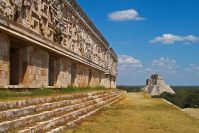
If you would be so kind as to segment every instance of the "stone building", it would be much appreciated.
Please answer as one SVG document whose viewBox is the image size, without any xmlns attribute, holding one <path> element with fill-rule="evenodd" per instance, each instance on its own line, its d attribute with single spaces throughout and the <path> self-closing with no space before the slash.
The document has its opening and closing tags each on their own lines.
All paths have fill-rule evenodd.
<svg viewBox="0 0 199 133">
<path fill-rule="evenodd" d="M 176 94 L 175 93 L 169 85 L 166 85 L 166 84 L 161 76 L 157 74 L 155 74 L 151 76 L 151 78 L 146 80 L 146 86 L 142 89 L 145 91 L 150 95 L 152 96 L 157 95 L 159 95 L 163 93 L 163 92 L 167 92 L 172 94 Z"/>
<path fill-rule="evenodd" d="M 108 43 L 106 40 L 76 2 L 75 0 L 0 0 L 0 88 L 7 88 L 17 87 L 22 88 L 55 87 L 65 87 L 70 85 L 79 86 L 95 86 L 116 87 L 116 82 L 118 58 L 114 51 L 110 48 Z"/>
</svg>

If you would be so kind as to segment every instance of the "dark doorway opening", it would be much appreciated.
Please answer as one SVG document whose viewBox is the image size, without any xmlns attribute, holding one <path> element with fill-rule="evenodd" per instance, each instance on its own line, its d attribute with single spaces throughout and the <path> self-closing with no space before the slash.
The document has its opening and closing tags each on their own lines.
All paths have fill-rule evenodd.
<svg viewBox="0 0 199 133">
<path fill-rule="evenodd" d="M 89 78 L 88 82 L 89 80 L 89 86 L 90 84 L 92 79 L 92 75 L 93 75 L 92 69 L 89 69 Z"/>
<path fill-rule="evenodd" d="M 74 85 L 77 74 L 77 65 L 78 64 L 72 63 L 71 68 L 71 85 Z"/>
<path fill-rule="evenodd" d="M 48 68 L 49 72 L 49 86 L 54 86 L 55 82 L 56 73 L 55 72 L 56 63 L 55 58 L 51 57 L 49 59 L 49 70 Z"/>
<path fill-rule="evenodd" d="M 20 57 L 20 49 L 18 48 L 10 48 L 10 85 L 19 85 L 20 81 L 21 66 Z"/>
</svg>

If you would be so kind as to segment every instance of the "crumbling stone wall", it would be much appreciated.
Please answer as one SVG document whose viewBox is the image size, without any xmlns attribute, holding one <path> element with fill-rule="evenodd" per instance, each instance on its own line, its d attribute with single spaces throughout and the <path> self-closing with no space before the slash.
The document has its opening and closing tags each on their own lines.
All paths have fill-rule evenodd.
<svg viewBox="0 0 199 133">
<path fill-rule="evenodd" d="M 1 31 L 0 33 L 0 85 L 8 85 L 9 83 L 9 51 L 10 43 L 9 39 L 7 35 L 2 33 Z"/>
</svg>

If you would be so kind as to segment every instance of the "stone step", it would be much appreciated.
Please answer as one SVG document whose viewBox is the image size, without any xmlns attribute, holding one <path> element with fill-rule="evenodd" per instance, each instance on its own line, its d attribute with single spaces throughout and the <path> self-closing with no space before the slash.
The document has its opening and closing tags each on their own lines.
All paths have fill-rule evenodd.
<svg viewBox="0 0 199 133">
<path fill-rule="evenodd" d="M 94 104 L 89 106 L 82 109 L 80 109 L 70 113 L 68 113 L 64 115 L 50 119 L 51 120 L 41 122 L 34 126 L 26 128 L 26 129 L 19 131 L 19 133 L 27 133 L 40 132 L 44 132 L 57 127 L 63 125 L 68 122 L 71 121 L 73 121 L 78 122 L 74 120 L 77 120 L 79 116 L 82 120 L 81 116 L 83 116 L 88 113 L 93 111 L 106 105 L 118 99 L 119 99 L 120 95 L 118 94 L 116 94 L 116 95 L 110 98 L 110 97 L 104 100 L 102 100 Z M 72 123 L 68 124 L 71 125 L 72 125 Z"/>
<path fill-rule="evenodd" d="M 26 107 L 18 109 L 14 109 L 0 112 L 0 122 L 5 121 L 11 120 L 20 117 L 31 114 L 35 114 L 43 111 L 49 111 L 54 109 L 57 108 L 65 106 L 69 106 L 70 105 L 75 104 L 86 101 L 91 100 L 93 99 L 102 97 L 107 95 L 110 93 L 106 93 L 104 94 L 99 94 L 92 96 L 85 97 L 71 100 L 64 100 L 60 102 L 46 103 L 38 105 Z"/>
<path fill-rule="evenodd" d="M 10 121 L 8 121 L 0 123 L 0 132 L 5 131 L 7 131 L 15 129 L 20 127 L 24 125 L 28 125 L 33 124 L 36 122 L 42 121 L 47 119 L 61 115 L 69 112 L 77 110 L 96 103 L 96 102 L 101 101 L 101 100 L 110 98 L 110 96 L 115 95 L 115 93 L 111 93 L 106 96 L 101 98 L 96 98 L 98 99 L 91 100 L 74 105 L 70 106 L 63 107 L 55 109 L 51 111 L 47 111 L 37 114 L 29 115 L 25 117 L 21 117 L 21 118 Z"/>
<path fill-rule="evenodd" d="M 37 98 L 24 100 L 16 101 L 0 102 L 0 111 L 5 111 L 5 110 L 21 108 L 35 105 L 46 103 L 50 103 L 59 101 L 64 100 L 70 100 L 74 99 L 81 98 L 89 96 L 93 96 L 99 94 L 110 93 L 113 91 L 96 91 L 98 92 L 84 93 L 80 93 L 64 95 L 54 96 L 50 96 L 42 98 Z"/>
<path fill-rule="evenodd" d="M 76 119 L 69 122 L 66 123 L 68 124 L 64 124 L 61 126 L 48 130 L 46 133 L 57 133 L 63 131 L 65 131 L 69 128 L 73 128 L 81 124 L 83 121 L 97 113 L 99 110 L 108 106 L 124 98 L 125 97 L 121 96 L 119 98 L 115 100 L 110 103 L 109 103 L 106 105 L 96 109 L 92 111 L 87 113 L 87 114 L 80 116 Z"/>
</svg>

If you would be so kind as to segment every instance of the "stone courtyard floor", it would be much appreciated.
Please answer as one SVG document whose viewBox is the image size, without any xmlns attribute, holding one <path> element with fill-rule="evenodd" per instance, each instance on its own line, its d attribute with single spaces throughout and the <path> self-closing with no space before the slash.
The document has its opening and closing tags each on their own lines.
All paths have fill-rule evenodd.
<svg viewBox="0 0 199 133">
<path fill-rule="evenodd" d="M 66 133 L 199 133 L 199 119 L 193 117 L 173 105 L 170 104 L 161 99 L 152 99 L 147 97 L 141 93 L 128 93 L 125 99 L 111 106 L 107 109 L 105 109 L 100 112 L 95 116 L 84 122 L 82 125 L 75 129 L 71 129 L 66 131 Z"/>
</svg>

